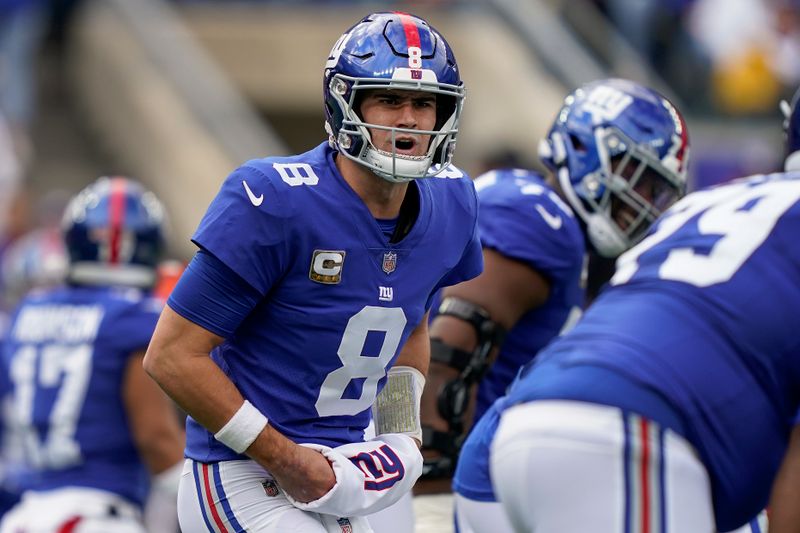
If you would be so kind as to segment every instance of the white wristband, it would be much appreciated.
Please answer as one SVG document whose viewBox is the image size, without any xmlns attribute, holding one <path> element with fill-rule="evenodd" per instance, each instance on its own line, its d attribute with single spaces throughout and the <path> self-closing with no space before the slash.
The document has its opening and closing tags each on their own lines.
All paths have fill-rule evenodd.
<svg viewBox="0 0 800 533">
<path fill-rule="evenodd" d="M 269 420 L 255 407 L 249 401 L 245 400 L 243 404 L 224 426 L 214 435 L 215 439 L 228 447 L 237 453 L 243 453 L 256 439 L 267 424 Z"/>
</svg>

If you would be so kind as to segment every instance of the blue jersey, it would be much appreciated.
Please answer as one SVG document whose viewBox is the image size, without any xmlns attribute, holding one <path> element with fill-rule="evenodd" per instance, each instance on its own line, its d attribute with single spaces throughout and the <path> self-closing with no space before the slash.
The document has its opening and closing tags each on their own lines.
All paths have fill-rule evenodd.
<svg viewBox="0 0 800 533">
<path fill-rule="evenodd" d="M 438 177 L 410 182 L 409 192 L 418 194 L 419 212 L 412 228 L 401 241 L 392 244 L 359 196 L 347 185 L 334 163 L 334 153 L 325 142 L 313 150 L 295 157 L 252 160 L 230 174 L 212 203 L 192 240 L 226 265 L 262 295 L 262 300 L 228 338 L 212 352 L 212 357 L 249 401 L 262 410 L 276 429 L 294 441 L 334 446 L 363 440 L 363 432 L 370 419 L 370 407 L 385 382 L 385 373 L 413 329 L 421 322 L 437 289 L 477 276 L 483 265 L 477 230 L 477 199 L 472 182 L 456 168 L 449 167 Z M 190 418 L 187 423 L 187 456 L 201 462 L 242 458 L 215 440 L 207 430 Z"/>
<path fill-rule="evenodd" d="M 580 314 L 585 297 L 582 276 L 585 252 L 585 245 L 583 233 L 571 210 L 537 173 L 523 170 L 504 170 L 486 174 L 476 181 L 480 205 L 479 224 L 482 246 L 529 265 L 550 282 L 550 294 L 544 304 L 524 314 L 508 333 L 495 362 L 479 384 L 474 426 L 460 453 L 452 488 L 465 497 L 480 501 L 495 501 L 489 477 L 488 450 L 499 420 L 499 408 L 491 404 L 503 395 L 521 367 L 528 362 L 570 322 Z"/>
<path fill-rule="evenodd" d="M 679 421 L 677 429 L 696 448 L 710 475 L 718 529 L 725 532 L 743 524 L 766 505 L 772 480 L 780 464 L 800 400 L 800 350 L 796 336 L 800 311 L 800 248 L 796 243 L 800 227 L 800 173 L 756 177 L 692 194 L 668 211 L 639 245 L 620 257 L 611 285 L 593 305 L 575 329 L 548 347 L 510 390 L 507 405 L 542 398 L 580 399 L 636 411 L 668 427 L 674 426 L 665 410 L 653 407 L 648 394 L 663 399 Z M 631 385 L 617 388 L 596 387 L 590 393 L 568 385 L 577 369 L 590 367 L 611 370 Z"/>
<path fill-rule="evenodd" d="M 131 354 L 146 350 L 163 304 L 137 290 L 88 287 L 62 287 L 33 293 L 24 299 L 13 316 L 2 350 L 2 372 L 11 387 L 15 430 L 21 431 L 26 455 L 25 473 L 19 477 L 24 490 L 44 491 L 69 486 L 89 487 L 110 491 L 141 505 L 146 497 L 149 475 L 135 447 L 120 390 Z"/>
<path fill-rule="evenodd" d="M 492 249 L 506 257 L 526 264 L 547 279 L 550 285 L 549 297 L 542 305 L 525 313 L 508 333 L 496 360 L 479 384 L 475 417 L 477 421 L 494 401 L 504 394 L 521 366 L 526 363 L 561 331 L 570 316 L 579 314 L 584 301 L 584 291 L 581 280 L 585 249 L 583 233 L 571 210 L 545 182 L 539 174 L 525 170 L 502 170 L 485 174 L 475 182 L 480 204 L 479 226 L 482 248 Z"/>
</svg>

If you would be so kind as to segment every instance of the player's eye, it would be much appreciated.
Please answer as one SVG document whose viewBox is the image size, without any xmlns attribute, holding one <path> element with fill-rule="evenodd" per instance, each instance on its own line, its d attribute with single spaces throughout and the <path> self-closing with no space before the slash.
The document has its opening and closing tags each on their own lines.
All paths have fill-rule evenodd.
<svg viewBox="0 0 800 533">
<path fill-rule="evenodd" d="M 378 97 L 378 101 L 382 104 L 391 106 L 399 104 L 399 99 L 397 96 L 389 95 L 382 95 Z"/>
</svg>

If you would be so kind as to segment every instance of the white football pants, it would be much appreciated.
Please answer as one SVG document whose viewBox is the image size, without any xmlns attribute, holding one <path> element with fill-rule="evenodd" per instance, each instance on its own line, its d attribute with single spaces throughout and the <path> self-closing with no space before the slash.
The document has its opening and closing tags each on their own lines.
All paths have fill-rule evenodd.
<svg viewBox="0 0 800 533">
<path fill-rule="evenodd" d="M 616 408 L 580 402 L 547 400 L 517 405 L 504 413 L 491 448 L 491 477 L 496 493 L 516 531 L 543 533 L 640 533 L 713 533 L 715 529 L 708 475 L 691 445 L 679 435 L 637 415 L 627 414 Z"/>
<path fill-rule="evenodd" d="M 225 461 L 217 463 L 205 464 L 186 459 L 178 492 L 178 513 L 181 531 L 195 533 L 312 533 L 374 533 L 365 517 L 337 517 L 299 510 L 292 505 L 267 471 L 252 460 Z"/>
</svg>

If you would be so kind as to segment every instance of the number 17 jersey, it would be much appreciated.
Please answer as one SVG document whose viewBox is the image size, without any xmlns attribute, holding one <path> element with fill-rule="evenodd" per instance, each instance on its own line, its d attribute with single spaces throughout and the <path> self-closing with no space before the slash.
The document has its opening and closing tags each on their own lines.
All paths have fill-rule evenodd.
<svg viewBox="0 0 800 533">
<path fill-rule="evenodd" d="M 164 303 L 139 290 L 116 288 L 74 286 L 35 291 L 24 298 L 13 317 L 9 331 L 0 351 L 2 370 L 11 387 L 13 402 L 12 420 L 7 421 L 12 431 L 17 431 L 25 449 L 25 460 L 19 480 L 23 490 L 44 491 L 76 486 L 100 489 L 118 494 L 139 505 L 143 504 L 149 486 L 149 476 L 135 443 L 122 393 L 127 371 L 134 355 L 145 351 Z"/>
</svg>

